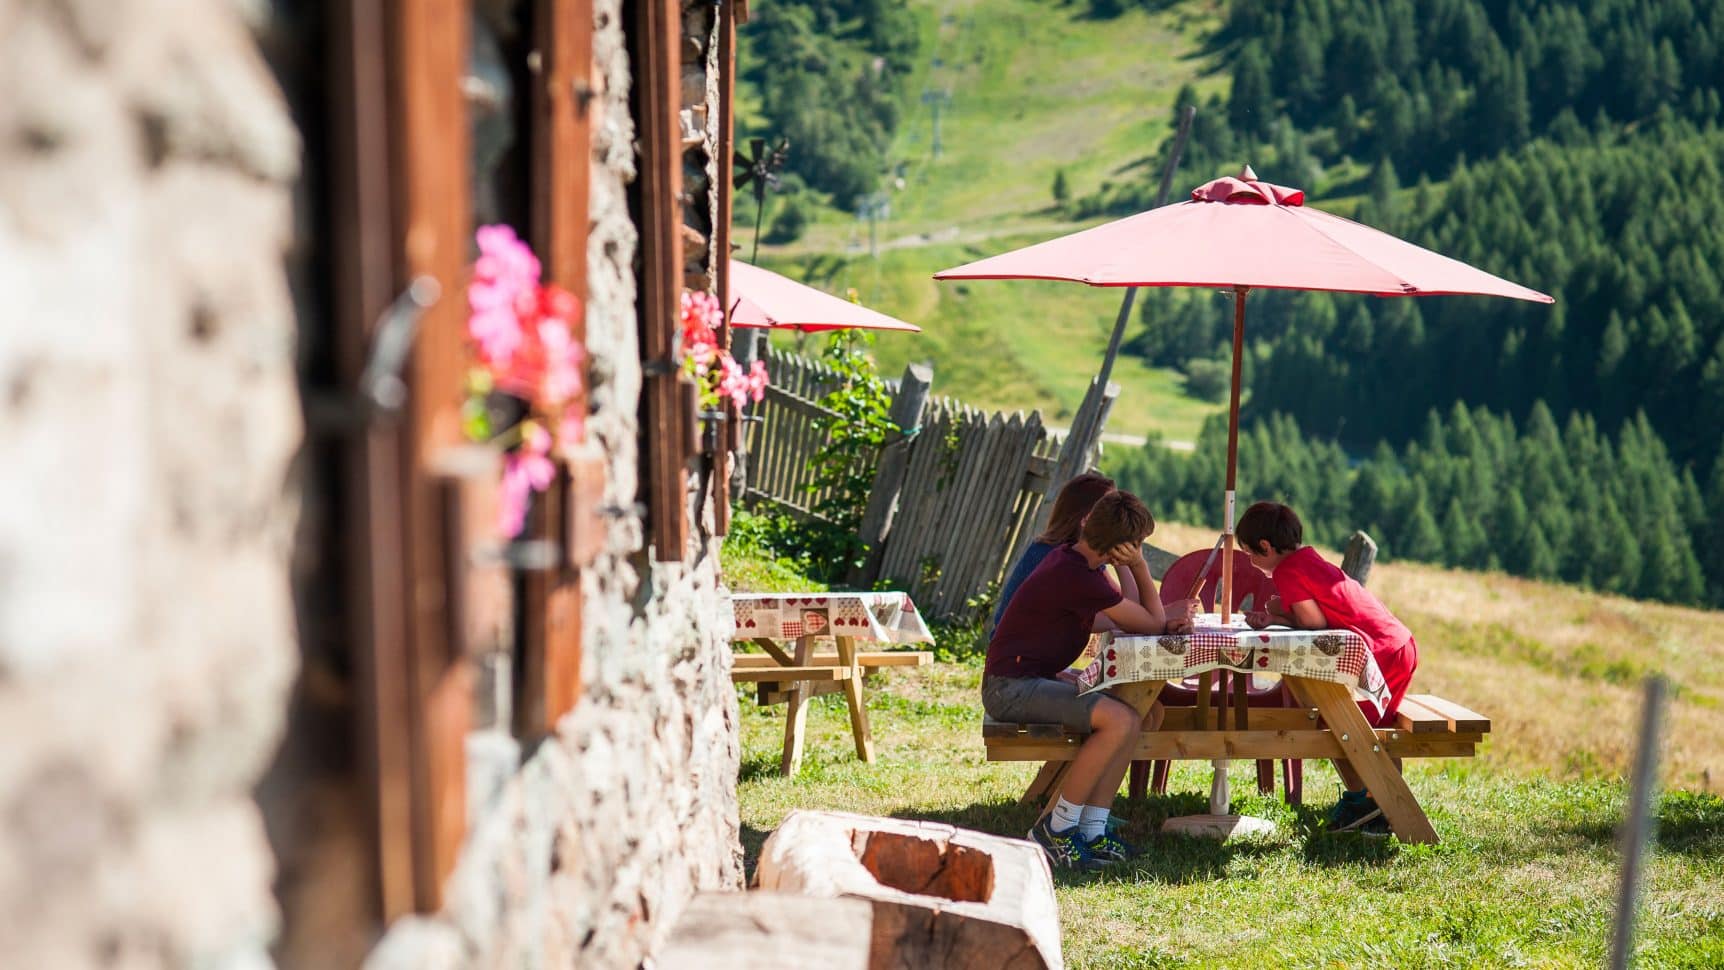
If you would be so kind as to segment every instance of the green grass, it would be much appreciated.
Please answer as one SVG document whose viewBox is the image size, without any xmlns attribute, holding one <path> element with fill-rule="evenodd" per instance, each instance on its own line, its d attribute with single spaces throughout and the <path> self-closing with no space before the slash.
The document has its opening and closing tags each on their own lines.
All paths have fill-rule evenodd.
<svg viewBox="0 0 1724 970">
<path fill-rule="evenodd" d="M 933 271 L 1084 228 L 1054 211 L 1050 188 L 1056 171 L 1065 170 L 1073 198 L 1095 191 L 1103 182 L 1139 179 L 1167 129 L 1179 86 L 1191 80 L 1204 96 L 1227 85 L 1204 48 L 1222 8 L 1212 0 L 1190 0 L 1153 11 L 1137 8 L 1109 21 L 1087 17 L 1087 5 L 1031 0 L 927 0 L 917 5 L 925 41 L 923 65 L 906 89 L 913 93 L 890 156 L 905 167 L 904 186 L 892 192 L 892 217 L 877 228 L 883 249 L 877 266 L 867 256 L 867 228 L 850 214 L 817 208 L 805 238 L 787 247 L 762 246 L 760 263 L 841 294 L 853 286 L 864 303 L 919 324 L 924 335 L 882 335 L 877 354 L 883 371 L 894 377 L 909 360 L 934 364 L 935 392 L 992 409 L 1040 409 L 1056 425 L 1074 412 L 1099 364 L 1123 294 L 1070 283 L 1011 281 L 935 284 Z M 1112 377 L 1123 389 L 1108 430 L 1190 441 L 1217 405 L 1186 397 L 1178 373 L 1122 356 Z M 930 112 L 918 97 L 929 87 L 950 88 L 954 101 L 943 117 L 943 155 L 932 158 Z M 737 204 L 737 238 L 746 254 L 752 244 L 752 204 Z M 1187 187 L 1215 173 L 1181 172 L 1176 184 Z M 742 117 L 749 117 L 750 92 L 742 91 Z"/>
<path fill-rule="evenodd" d="M 1205 769 L 1180 764 L 1166 796 L 1120 802 L 1130 838 L 1147 851 L 1140 861 L 1095 875 L 1056 874 L 1065 956 L 1073 968 L 1250 967 L 1594 967 L 1606 959 L 1618 875 L 1613 832 L 1621 817 L 1624 791 L 1616 781 L 1515 777 L 1467 761 L 1411 762 L 1408 778 L 1444 840 L 1433 848 L 1322 833 L 1318 820 L 1337 786 L 1328 766 L 1306 763 L 1307 806 L 1297 809 L 1255 794 L 1248 764 L 1234 767 L 1234 810 L 1274 819 L 1279 833 L 1266 841 L 1226 844 L 1156 834 L 1163 818 L 1202 811 L 1207 789 Z M 740 795 L 745 853 L 751 867 L 765 837 L 793 808 L 820 808 L 941 821 L 989 832 L 1020 836 L 1033 821 L 1033 809 L 1016 803 L 1036 766 L 985 762 L 978 727 L 979 669 L 948 663 L 918 670 L 886 670 L 870 683 L 868 707 L 878 758 L 872 766 L 856 761 L 841 696 L 822 696 L 811 706 L 804 768 L 795 780 L 777 776 L 785 709 L 761 709 L 740 693 L 742 748 Z M 1724 801 L 1713 795 L 1676 792 L 1663 800 L 1659 849 L 1652 855 L 1638 940 L 1641 967 L 1716 967 L 1724 957 Z"/>
</svg>

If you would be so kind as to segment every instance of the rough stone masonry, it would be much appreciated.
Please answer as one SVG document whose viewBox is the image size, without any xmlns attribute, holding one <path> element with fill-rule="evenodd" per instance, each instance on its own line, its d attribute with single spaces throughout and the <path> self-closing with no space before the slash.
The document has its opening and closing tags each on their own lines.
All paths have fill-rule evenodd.
<svg viewBox="0 0 1724 970">
<path fill-rule="evenodd" d="M 282 263 L 299 142 L 235 5 L 219 0 L 0 0 L 0 346 L 0 820 L 0 934 L 8 967 L 254 966 L 264 962 L 275 921 L 269 852 L 250 790 L 276 746 L 296 654 L 287 562 L 296 508 L 288 470 L 301 436 L 294 370 L 294 318 Z"/>
</svg>

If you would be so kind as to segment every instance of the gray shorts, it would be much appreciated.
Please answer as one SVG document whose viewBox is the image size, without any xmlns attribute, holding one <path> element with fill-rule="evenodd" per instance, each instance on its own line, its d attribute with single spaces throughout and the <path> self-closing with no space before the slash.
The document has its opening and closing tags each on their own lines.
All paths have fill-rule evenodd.
<svg viewBox="0 0 1724 970">
<path fill-rule="evenodd" d="M 1105 695 L 1101 690 L 1079 697 L 1077 685 L 1058 680 L 1036 677 L 1016 678 L 985 676 L 982 685 L 982 700 L 984 709 L 990 717 L 998 721 L 1018 723 L 1058 723 L 1075 733 L 1088 733 L 1092 727 L 1092 711 Z"/>
</svg>

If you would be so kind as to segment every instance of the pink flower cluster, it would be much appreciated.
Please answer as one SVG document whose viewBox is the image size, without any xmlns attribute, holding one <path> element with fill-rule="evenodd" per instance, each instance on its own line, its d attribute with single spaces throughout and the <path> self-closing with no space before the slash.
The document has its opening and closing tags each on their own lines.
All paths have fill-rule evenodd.
<svg viewBox="0 0 1724 970">
<path fill-rule="evenodd" d="M 527 402 L 534 416 L 518 425 L 521 446 L 507 455 L 500 496 L 498 530 L 511 539 L 522 531 L 531 492 L 544 492 L 556 476 L 552 453 L 564 454 L 584 437 L 584 412 L 576 400 L 584 389 L 582 370 L 587 354 L 574 329 L 583 311 L 576 297 L 561 287 L 541 282 L 541 265 L 529 246 L 507 225 L 482 226 L 476 234 L 480 252 L 468 291 L 470 312 L 467 330 L 487 379 L 482 383 Z"/>
<path fill-rule="evenodd" d="M 682 338 L 685 371 L 699 385 L 702 408 L 712 409 L 727 397 L 739 410 L 751 400 L 758 402 L 762 399 L 769 380 L 764 362 L 756 360 L 746 372 L 728 353 L 719 348 L 716 330 L 723 320 L 723 309 L 714 295 L 704 291 L 684 291 L 681 298 Z"/>
</svg>

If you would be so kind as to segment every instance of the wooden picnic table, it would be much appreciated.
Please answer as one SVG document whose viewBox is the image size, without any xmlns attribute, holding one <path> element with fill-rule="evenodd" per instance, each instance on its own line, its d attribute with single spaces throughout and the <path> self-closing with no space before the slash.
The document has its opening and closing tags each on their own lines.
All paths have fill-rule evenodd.
<svg viewBox="0 0 1724 970">
<path fill-rule="evenodd" d="M 1388 690 L 1364 639 L 1347 630 L 1306 631 L 1277 628 L 1255 631 L 1241 623 L 1223 627 L 1215 615 L 1203 615 L 1189 635 L 1117 636 L 1103 644 L 1095 661 L 1079 677 L 1080 692 L 1106 689 L 1145 713 L 1165 683 L 1217 670 L 1279 674 L 1303 709 L 1251 711 L 1260 724 L 1247 730 L 1212 726 L 1201 716 L 1143 733 L 1134 756 L 1147 759 L 1328 758 L 1348 761 L 1366 782 L 1395 835 L 1406 842 L 1436 843 L 1437 833 L 1393 762 L 1395 757 L 1468 756 L 1489 729 L 1489 721 L 1452 703 L 1421 695 L 1404 700 L 1396 725 L 1372 728 L 1354 697 L 1354 690 L 1380 709 L 1388 698 Z M 1047 760 L 1025 798 L 1039 800 L 1056 790 L 1082 737 L 1060 732 L 1055 725 L 984 724 L 989 760 Z"/>
<path fill-rule="evenodd" d="M 908 595 L 899 591 L 769 594 L 737 594 L 729 598 L 735 622 L 733 643 L 753 643 L 765 653 L 733 653 L 732 681 L 757 683 L 760 704 L 788 704 L 781 774 L 792 777 L 801 763 L 808 700 L 819 694 L 842 691 L 846 698 L 858 757 L 869 764 L 875 759 L 863 692 L 863 676 L 868 669 L 886 666 L 919 666 L 931 663 L 932 654 L 925 651 L 859 651 L 858 642 L 903 644 L 932 641 L 932 636 Z M 815 651 L 816 641 L 833 643 L 832 651 Z"/>
</svg>

